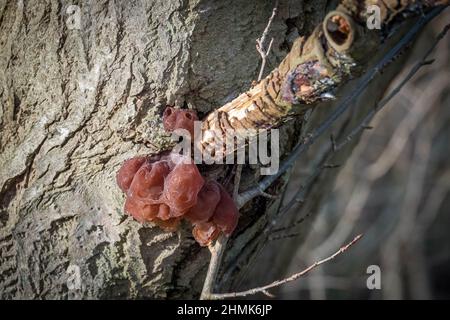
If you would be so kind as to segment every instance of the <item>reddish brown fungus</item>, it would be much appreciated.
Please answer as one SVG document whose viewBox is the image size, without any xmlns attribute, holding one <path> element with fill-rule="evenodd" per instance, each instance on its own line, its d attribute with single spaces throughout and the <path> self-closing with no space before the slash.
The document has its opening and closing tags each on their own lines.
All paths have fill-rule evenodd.
<svg viewBox="0 0 450 320">
<path fill-rule="evenodd" d="M 128 191 L 128 195 L 145 203 L 152 204 L 160 203 L 160 199 L 164 189 L 164 181 L 170 170 L 165 160 L 160 162 L 152 163 L 147 162 L 143 164 L 136 173 Z"/>
<path fill-rule="evenodd" d="M 159 205 L 159 207 L 157 217 L 157 218 L 162 220 L 165 221 L 166 221 L 176 217 L 172 214 L 169 206 L 163 203 Z"/>
<path fill-rule="evenodd" d="M 146 221 L 150 221 L 156 217 L 158 213 L 159 209 L 159 205 L 155 205 L 147 204 L 141 201 L 131 197 L 128 197 L 125 203 L 124 208 L 125 212 L 126 212 L 134 217 L 137 220 L 142 223 Z"/>
<path fill-rule="evenodd" d="M 194 122 L 198 120 L 196 113 L 192 110 L 178 109 L 171 107 L 166 107 L 163 116 L 163 121 L 164 129 L 171 132 L 177 129 L 184 129 L 188 131 L 193 138 L 194 132 Z"/>
<path fill-rule="evenodd" d="M 222 231 L 225 235 L 229 235 L 233 232 L 237 225 L 239 214 L 237 207 L 230 196 L 223 187 L 215 182 L 210 187 L 209 191 L 213 193 L 214 197 L 217 197 L 213 186 L 217 186 L 219 190 L 219 201 L 214 205 L 215 209 L 210 219 L 206 222 L 203 220 L 193 220 L 194 227 L 192 232 L 194 237 L 199 244 L 203 246 L 206 246 L 216 239 Z M 189 212 L 187 216 L 191 215 L 193 214 Z M 200 218 L 204 218 L 201 215 Z M 202 193 L 201 191 L 199 198 Z"/>
<path fill-rule="evenodd" d="M 220 186 L 217 182 L 213 181 L 208 181 L 203 187 L 200 191 L 198 195 L 197 203 L 187 212 L 186 217 L 189 221 L 194 222 L 204 222 L 209 220 L 213 215 L 220 200 L 221 196 L 220 190 Z"/>
<path fill-rule="evenodd" d="M 194 225 L 194 227 L 192 233 L 196 241 L 202 246 L 206 246 L 208 245 L 217 238 L 219 234 L 219 230 L 218 229 L 213 223 L 209 222 L 201 222 L 201 223 Z"/>
<path fill-rule="evenodd" d="M 237 208 L 233 200 L 229 194 L 225 191 L 223 187 L 221 187 L 221 198 L 214 213 L 212 220 L 215 225 L 223 232 L 227 235 L 230 235 L 234 230 L 236 228 L 239 217 L 239 213 Z"/>
<path fill-rule="evenodd" d="M 181 163 L 181 164 L 176 165 L 172 172 L 167 177 L 164 188 L 164 195 L 170 208 L 176 212 L 186 213 L 187 210 L 195 205 L 197 201 L 197 196 L 204 183 L 204 180 L 197 168 L 198 167 L 194 164 Z"/>
<path fill-rule="evenodd" d="M 117 182 L 122 191 L 124 191 L 127 197 L 124 207 L 125 212 L 141 223 L 152 222 L 167 231 L 174 231 L 184 217 L 194 225 L 193 234 L 198 243 L 204 247 L 217 238 L 221 231 L 229 236 L 236 227 L 239 212 L 231 198 L 221 185 L 214 181 L 205 182 L 198 169 L 191 159 L 175 154 L 161 154 L 153 157 L 138 157 L 125 161 L 117 175 Z"/>
<path fill-rule="evenodd" d="M 119 170 L 116 176 L 116 180 L 119 187 L 123 192 L 127 192 L 129 188 L 135 174 L 139 169 L 144 162 L 145 161 L 145 157 L 134 157 L 136 158 L 132 158 L 125 161 L 122 166 Z"/>
</svg>

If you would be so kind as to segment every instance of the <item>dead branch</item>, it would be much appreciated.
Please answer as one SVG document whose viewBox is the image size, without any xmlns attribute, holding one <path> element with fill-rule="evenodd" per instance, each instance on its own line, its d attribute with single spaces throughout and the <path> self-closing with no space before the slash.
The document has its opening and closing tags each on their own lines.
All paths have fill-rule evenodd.
<svg viewBox="0 0 450 320">
<path fill-rule="evenodd" d="M 262 79 L 266 63 L 267 58 L 270 53 L 273 43 L 274 39 L 272 37 L 267 48 L 265 48 L 265 41 L 271 25 L 274 18 L 275 18 L 278 8 L 278 0 L 277 0 L 274 7 L 272 11 L 272 14 L 262 35 L 259 39 L 256 40 L 256 48 L 259 53 L 261 57 L 261 66 L 257 81 L 259 82 Z"/>
<path fill-rule="evenodd" d="M 342 102 L 326 120 L 293 149 L 287 160 L 282 164 L 277 174 L 265 178 L 254 187 L 237 196 L 235 199 L 239 209 L 240 208 L 255 197 L 266 194 L 265 190 L 282 175 L 293 166 L 298 157 L 306 151 L 323 133 L 327 131 L 338 118 L 348 109 L 351 104 L 367 87 L 370 82 L 409 44 L 423 27 L 444 9 L 438 6 L 426 15 L 421 17 L 417 23 L 411 29 L 376 65 L 372 70 L 364 75 L 356 89 L 344 98 Z M 219 294 L 215 294 L 211 293 L 217 277 L 219 267 L 228 239 L 224 236 L 219 238 L 214 247 L 210 247 L 211 255 L 211 260 L 200 299 L 218 299 L 241 296 L 264 291 L 268 289 L 296 279 L 302 275 L 297 274 L 291 277 L 260 288 L 249 290 L 241 293 Z M 240 178 L 239 172 L 236 176 L 238 181 L 234 183 L 236 195 Z M 325 259 L 320 264 L 335 258 L 333 257 Z M 270 20 L 274 19 L 272 14 Z M 360 239 L 355 240 L 350 245 Z M 267 24 L 270 26 L 271 21 Z M 270 51 L 270 44 L 268 49 Z"/>
<path fill-rule="evenodd" d="M 407 46 L 408 46 L 423 27 L 444 9 L 438 6 L 429 13 L 421 18 L 391 50 L 380 60 L 372 70 L 364 75 L 356 88 L 346 96 L 334 111 L 330 115 L 327 119 L 312 132 L 305 137 L 292 151 L 286 160 L 281 165 L 278 172 L 274 175 L 268 176 L 262 180 L 255 186 L 240 194 L 238 201 L 238 206 L 241 207 L 264 191 L 274 182 L 292 167 L 295 163 L 299 156 L 306 152 L 311 145 L 324 133 L 328 130 L 343 113 L 348 110 L 352 103 L 367 87 L 372 80 Z"/>
<path fill-rule="evenodd" d="M 260 128 L 266 130 L 280 125 L 293 116 L 302 114 L 322 101 L 334 99 L 334 92 L 352 77 L 357 77 L 368 64 L 372 52 L 377 49 L 386 38 L 386 34 L 391 35 L 396 26 L 390 24 L 391 19 L 403 13 L 419 12 L 439 3 L 448 4 L 448 1 L 428 2 L 404 1 L 399 9 L 396 5 L 383 7 L 382 24 L 382 32 L 375 30 L 369 30 L 366 26 L 366 8 L 370 3 L 364 2 L 362 7 L 349 0 L 341 3 L 336 10 L 331 11 L 307 39 L 300 37 L 294 43 L 289 53 L 277 68 L 250 90 L 210 114 L 202 122 L 202 138 L 194 144 L 200 150 L 222 150 L 221 154 L 225 155 L 235 152 L 224 147 L 228 131 L 233 131 L 237 133 L 242 129 L 248 130 L 253 129 L 255 136 Z M 393 1 L 383 1 L 384 5 Z M 443 7 L 434 7 L 440 11 Z M 263 59 L 266 54 L 262 52 Z M 417 25 L 412 28 L 417 29 Z"/>
<path fill-rule="evenodd" d="M 450 23 L 444 27 L 444 28 L 439 34 L 434 42 L 427 51 L 423 57 L 411 70 L 398 86 L 397 86 L 381 101 L 369 112 L 367 114 L 358 126 L 355 127 L 340 143 L 335 145 L 334 151 L 339 151 L 361 132 L 365 129 L 367 129 L 370 122 L 373 118 L 375 114 L 379 112 L 382 108 L 389 103 L 411 79 L 421 68 L 430 64 L 433 63 L 433 60 L 428 60 L 429 56 L 438 44 L 450 29 Z"/>
</svg>

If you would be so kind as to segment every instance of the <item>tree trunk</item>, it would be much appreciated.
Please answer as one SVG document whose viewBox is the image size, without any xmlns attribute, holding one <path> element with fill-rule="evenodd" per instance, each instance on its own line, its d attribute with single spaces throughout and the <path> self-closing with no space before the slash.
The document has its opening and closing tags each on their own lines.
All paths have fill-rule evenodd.
<svg viewBox="0 0 450 320">
<path fill-rule="evenodd" d="M 197 246 L 186 226 L 175 233 L 164 233 L 159 228 L 140 224 L 125 215 L 122 208 L 124 199 L 115 182 L 115 174 L 122 161 L 138 154 L 156 153 L 171 143 L 161 125 L 161 112 L 167 104 L 185 105 L 195 108 L 203 115 L 228 102 L 247 89 L 257 76 L 260 63 L 255 44 L 270 16 L 273 4 L 269 1 L 220 0 L 170 1 L 104 1 L 86 2 L 5 0 L 0 2 L 0 191 L 0 298 L 198 298 L 210 257 L 208 250 Z M 269 70 L 280 63 L 298 34 L 309 34 L 325 15 L 327 1 L 280 1 L 279 13 L 270 33 L 275 37 L 273 52 L 269 59 Z M 260 230 L 268 221 L 262 214 L 272 212 L 280 205 L 263 202 L 246 217 L 230 245 L 224 263 L 230 277 L 223 287 L 230 288 L 238 277 L 240 264 L 247 264 L 261 238 Z M 374 86 L 364 99 L 372 100 L 382 95 L 387 84 L 401 64 L 397 63 L 381 80 L 384 85 Z M 283 263 L 279 263 L 257 281 L 268 280 L 283 271 Z M 282 129 L 283 138 L 291 143 L 298 130 L 291 127 Z M 311 116 L 307 127 L 314 127 L 325 112 L 318 109 Z M 347 128 L 359 117 L 348 114 L 340 125 Z M 323 185 L 330 187 L 338 168 L 333 173 L 322 177 Z M 315 207 L 326 192 L 324 187 L 313 199 Z M 340 163 L 347 158 L 352 146 L 339 154 Z"/>
</svg>

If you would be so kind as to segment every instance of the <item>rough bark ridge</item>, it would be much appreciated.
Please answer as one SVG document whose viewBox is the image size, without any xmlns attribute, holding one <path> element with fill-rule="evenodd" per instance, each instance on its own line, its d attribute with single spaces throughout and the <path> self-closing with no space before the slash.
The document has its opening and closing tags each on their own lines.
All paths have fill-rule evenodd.
<svg viewBox="0 0 450 320">
<path fill-rule="evenodd" d="M 141 225 L 125 217 L 122 208 L 123 199 L 114 181 L 115 172 L 123 160 L 140 153 L 149 153 L 164 147 L 167 143 L 161 128 L 160 114 L 164 104 L 194 105 L 200 112 L 208 112 L 215 106 L 223 105 L 248 87 L 257 74 L 258 58 L 253 43 L 264 28 L 272 6 L 270 2 L 237 0 L 226 3 L 219 1 L 19 1 L 0 1 L 0 206 L 0 298 L 61 298 L 164 297 L 171 296 L 196 297 L 200 289 L 209 254 L 197 246 L 186 231 L 170 234 L 162 233 L 159 229 Z M 277 65 L 298 32 L 308 31 L 323 17 L 326 1 L 282 1 L 279 17 L 274 23 L 273 32 L 277 35 L 272 64 Z M 81 287 L 73 289 L 67 282 L 79 267 Z M 81 16 L 79 28 L 76 22 L 77 12 Z"/>
</svg>

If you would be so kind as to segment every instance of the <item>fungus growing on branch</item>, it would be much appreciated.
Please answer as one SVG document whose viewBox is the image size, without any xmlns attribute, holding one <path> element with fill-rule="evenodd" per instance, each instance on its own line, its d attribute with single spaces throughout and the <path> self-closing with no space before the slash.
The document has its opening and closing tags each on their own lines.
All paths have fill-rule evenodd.
<svg viewBox="0 0 450 320">
<path fill-rule="evenodd" d="M 165 131 L 171 132 L 177 129 L 184 129 L 188 131 L 191 135 L 192 138 L 194 134 L 194 122 L 199 120 L 196 114 L 193 110 L 178 109 L 171 107 L 166 107 L 166 108 L 163 114 L 163 123 Z"/>
<path fill-rule="evenodd" d="M 239 214 L 236 206 L 226 191 L 218 182 L 210 180 L 206 182 L 191 158 L 173 153 L 162 153 L 151 157 L 139 156 L 125 161 L 116 176 L 118 186 L 127 195 L 124 207 L 125 212 L 141 223 L 152 222 L 167 231 L 175 231 L 182 219 L 185 218 L 194 225 L 193 232 L 194 237 L 200 245 L 205 246 L 209 244 L 218 237 L 221 232 L 230 236 L 237 224 Z M 198 116 L 192 111 L 182 110 L 169 107 L 164 111 L 164 125 L 167 131 L 171 131 L 181 128 L 193 132 L 193 125 Z"/>
</svg>

